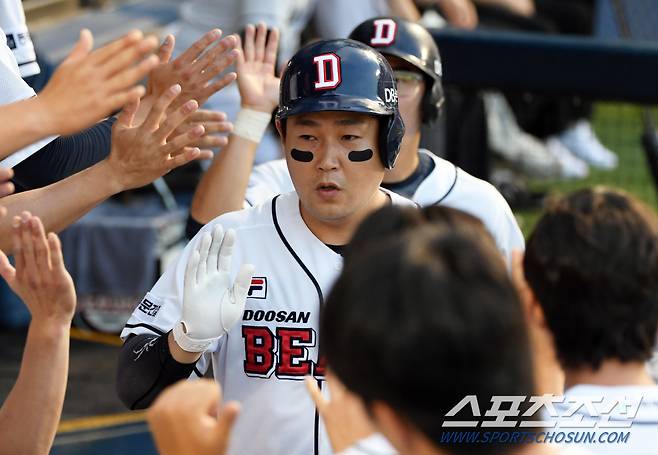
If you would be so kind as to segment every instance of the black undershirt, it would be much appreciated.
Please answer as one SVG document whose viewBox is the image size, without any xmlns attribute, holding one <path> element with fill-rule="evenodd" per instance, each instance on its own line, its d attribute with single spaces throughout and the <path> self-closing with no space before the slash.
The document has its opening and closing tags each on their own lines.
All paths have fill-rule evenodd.
<svg viewBox="0 0 658 455">
<path fill-rule="evenodd" d="M 388 190 L 405 197 L 411 199 L 420 185 L 431 173 L 434 170 L 435 166 L 434 160 L 429 156 L 423 153 L 419 153 L 419 164 L 411 175 L 405 179 L 399 182 L 389 183 L 382 183 L 382 187 Z"/>
</svg>

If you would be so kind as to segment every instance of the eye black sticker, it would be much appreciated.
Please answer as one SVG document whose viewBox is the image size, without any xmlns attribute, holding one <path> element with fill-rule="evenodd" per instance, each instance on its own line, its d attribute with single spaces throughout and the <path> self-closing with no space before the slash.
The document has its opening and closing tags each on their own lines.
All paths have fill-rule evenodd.
<svg viewBox="0 0 658 455">
<path fill-rule="evenodd" d="M 370 160 L 373 157 L 374 153 L 371 149 L 364 149 L 366 150 L 354 151 L 349 152 L 348 157 L 350 161 L 355 162 L 362 162 Z"/>
<path fill-rule="evenodd" d="M 290 153 L 291 153 L 291 157 L 295 160 L 301 162 L 310 162 L 313 160 L 314 156 L 312 152 L 308 151 L 304 151 L 296 149 L 293 148 Z"/>
</svg>

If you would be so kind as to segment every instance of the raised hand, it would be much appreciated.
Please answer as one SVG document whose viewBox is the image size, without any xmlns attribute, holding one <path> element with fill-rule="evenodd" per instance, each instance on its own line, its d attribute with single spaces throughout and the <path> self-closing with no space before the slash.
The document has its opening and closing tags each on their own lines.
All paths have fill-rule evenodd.
<svg viewBox="0 0 658 455">
<path fill-rule="evenodd" d="M 242 107 L 268 113 L 272 112 L 278 106 L 278 100 L 280 80 L 275 74 L 276 57 L 279 39 L 279 32 L 275 27 L 268 33 L 266 25 L 261 22 L 256 28 L 250 24 L 245 28 L 245 37 L 242 49 L 237 58 L 236 68 Z"/>
<path fill-rule="evenodd" d="M 49 134 L 67 135 L 82 130 L 116 111 L 129 102 L 139 98 L 144 94 L 144 87 L 134 86 L 158 64 L 158 56 L 150 55 L 157 45 L 157 40 L 153 37 L 144 38 L 141 31 L 133 31 L 122 38 L 92 52 L 93 40 L 91 32 L 85 29 L 81 31 L 79 41 L 64 62 L 59 66 L 46 86 L 35 100 L 44 123 Z"/>
<path fill-rule="evenodd" d="M 231 430 L 240 409 L 237 402 L 228 403 L 220 410 L 222 398 L 219 384 L 207 379 L 201 379 L 196 381 L 181 381 L 166 389 L 148 410 L 147 419 L 160 455 L 224 455 L 227 449 Z"/>
<path fill-rule="evenodd" d="M 71 322 L 75 311 L 76 297 L 73 282 L 64 265 L 60 241 L 56 234 L 50 233 L 46 236 L 40 219 L 24 211 L 21 216 L 13 219 L 13 246 L 16 268 L 12 266 L 4 252 L 0 251 L 0 274 L 14 292 L 24 301 L 32 316 L 32 324 L 47 324 L 67 327 Z"/>
<path fill-rule="evenodd" d="M 203 234 L 195 249 L 191 254 L 185 271 L 182 319 L 174 328 L 173 334 L 176 342 L 186 352 L 202 352 L 216 339 L 227 333 L 230 329 L 242 316 L 254 268 L 250 263 L 242 265 L 234 282 L 231 281 L 230 271 L 236 234 L 231 228 L 225 234 L 221 225 L 215 225 L 211 233 Z"/>
<path fill-rule="evenodd" d="M 165 116 L 165 112 L 181 92 L 181 86 L 175 85 L 166 90 L 156 101 L 151 108 L 145 120 L 139 125 L 134 124 L 135 113 L 139 107 L 139 100 L 126 106 L 116 121 L 112 131 L 112 149 L 107 161 L 122 189 L 132 189 L 148 184 L 173 169 L 194 160 L 211 158 L 212 154 L 207 151 L 201 152 L 198 148 L 188 147 L 206 132 L 201 124 L 194 126 L 185 133 L 176 136 L 172 134 L 198 107 L 196 100 L 189 100 L 169 115 Z"/>
<path fill-rule="evenodd" d="M 158 97 L 173 84 L 179 84 L 182 88 L 181 96 L 171 107 L 176 108 L 189 99 L 195 99 L 201 107 L 212 94 L 220 90 L 235 80 L 236 76 L 233 72 L 228 73 L 218 80 L 213 80 L 233 63 L 238 56 L 238 52 L 234 49 L 238 42 L 237 36 L 231 35 L 220 40 L 222 32 L 217 28 L 207 33 L 177 58 L 172 61 L 171 57 L 175 42 L 174 35 L 168 35 L 159 50 L 160 64 L 151 71 L 147 87 L 147 95 Z"/>
</svg>

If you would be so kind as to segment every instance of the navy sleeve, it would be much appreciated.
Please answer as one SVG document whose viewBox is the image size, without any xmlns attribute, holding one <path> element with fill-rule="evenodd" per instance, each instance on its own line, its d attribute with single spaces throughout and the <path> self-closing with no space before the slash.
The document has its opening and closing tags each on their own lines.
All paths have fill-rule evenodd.
<svg viewBox="0 0 658 455">
<path fill-rule="evenodd" d="M 14 167 L 14 181 L 18 187 L 27 190 L 44 187 L 68 177 L 101 161 L 109 155 L 111 148 L 111 130 L 116 118 L 111 117 L 79 133 L 69 136 L 60 136 L 25 160 Z"/>
<path fill-rule="evenodd" d="M 182 379 L 188 378 L 195 369 L 196 363 L 188 364 L 180 363 L 173 358 L 169 350 L 168 341 L 168 334 L 160 335 L 143 334 L 130 337 L 122 347 L 119 357 L 117 376 L 117 393 L 122 402 L 131 410 L 147 408 L 166 387 Z"/>
</svg>

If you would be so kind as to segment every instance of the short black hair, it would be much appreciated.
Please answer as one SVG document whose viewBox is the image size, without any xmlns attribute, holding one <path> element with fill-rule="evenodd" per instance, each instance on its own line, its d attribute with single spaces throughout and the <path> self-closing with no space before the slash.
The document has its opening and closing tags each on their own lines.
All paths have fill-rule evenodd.
<svg viewBox="0 0 658 455">
<path fill-rule="evenodd" d="M 482 236 L 483 240 L 495 246 L 495 241 L 479 218 L 460 210 L 445 206 L 433 205 L 420 208 L 412 206 L 390 205 L 378 209 L 363 220 L 346 249 L 345 259 L 349 260 L 350 256 L 358 254 L 359 250 L 372 244 L 386 242 L 389 238 L 398 236 L 407 231 L 422 225 L 432 224 L 464 230 L 468 230 Z"/>
<path fill-rule="evenodd" d="M 321 315 L 320 336 L 328 366 L 347 387 L 362 398 L 368 407 L 377 400 L 386 403 L 439 447 L 453 454 L 484 454 L 501 453 L 502 446 L 494 444 L 442 444 L 443 424 L 446 413 L 467 395 L 476 395 L 481 405 L 488 404 L 493 395 L 532 395 L 534 385 L 528 337 L 520 303 L 498 252 L 493 245 L 474 232 L 445 225 L 428 223 L 387 238 L 386 242 L 371 242 L 348 260 L 332 290 Z M 412 216 L 411 212 L 403 211 L 404 216 Z M 511 428 L 499 431 L 515 431 Z"/>
<path fill-rule="evenodd" d="M 564 368 L 599 368 L 603 361 L 612 359 L 623 362 L 649 360 L 655 343 L 658 324 L 658 226 L 655 216 L 647 207 L 631 196 L 620 191 L 603 187 L 596 187 L 576 191 L 552 202 L 537 224 L 527 243 L 524 265 L 526 279 L 543 309 L 548 326 L 554 337 L 558 358 Z"/>
</svg>

